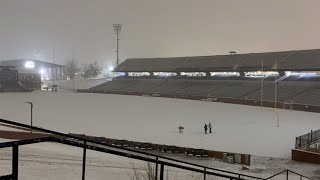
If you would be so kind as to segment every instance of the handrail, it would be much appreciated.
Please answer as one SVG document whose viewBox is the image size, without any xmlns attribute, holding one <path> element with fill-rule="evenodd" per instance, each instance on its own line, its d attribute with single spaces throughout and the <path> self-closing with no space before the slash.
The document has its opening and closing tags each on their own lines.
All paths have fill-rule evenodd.
<svg viewBox="0 0 320 180">
<path fill-rule="evenodd" d="M 312 180 L 311 178 L 305 176 L 290 170 L 287 170 L 290 172 L 297 175 L 307 179 Z"/>
<path fill-rule="evenodd" d="M 219 169 L 217 169 L 196 164 L 183 161 L 167 157 L 157 155 L 150 153 L 139 151 L 134 149 L 130 149 L 122 147 L 114 146 L 99 142 L 94 140 L 82 138 L 81 137 L 73 136 L 72 135 L 54 131 L 42 128 L 32 126 L 20 123 L 7 120 L 3 119 L 0 119 L 0 123 L 8 124 L 12 125 L 26 128 L 34 130 L 40 131 L 51 134 L 66 137 L 76 139 L 83 141 L 87 141 L 88 142 L 97 144 L 105 146 L 112 148 L 119 149 L 131 152 L 138 153 L 150 156 L 161 158 L 163 159 L 172 161 L 189 165 L 194 166 L 200 168 L 205 168 L 208 170 L 218 171 L 219 172 L 228 173 L 233 175 L 251 178 L 262 180 L 264 179 L 262 178 L 256 177 L 248 175 L 232 172 Z"/>
<path fill-rule="evenodd" d="M 282 171 L 267 178 L 264 179 L 267 180 L 277 176 L 283 173 L 287 172 L 288 173 L 289 172 L 299 176 L 302 178 L 302 177 L 310 180 L 314 180 L 310 178 L 295 172 L 290 170 L 286 170 Z"/>
<path fill-rule="evenodd" d="M 44 138 L 38 138 L 26 140 L 14 141 L 0 143 L 0 148 L 11 147 L 16 145 L 17 146 L 31 144 L 44 142 L 46 141 L 50 141 L 54 142 L 71 146 L 79 147 L 101 152 L 107 153 L 130 158 L 149 162 L 156 163 L 157 163 L 171 167 L 182 169 L 199 173 L 203 174 L 210 175 L 227 178 L 231 180 L 245 180 L 242 178 L 234 177 L 229 175 L 221 174 L 204 170 L 194 168 L 183 165 L 180 165 L 176 163 L 166 162 L 168 161 L 163 161 L 139 155 L 129 154 L 127 153 L 114 150 L 107 149 L 101 148 L 103 147 L 89 145 L 84 142 L 83 144 L 79 143 L 80 144 L 75 144 L 65 141 L 58 139 L 60 138 L 54 137 L 46 137 Z"/>
<path fill-rule="evenodd" d="M 305 176 L 290 170 L 285 170 L 278 173 L 267 178 L 262 178 L 236 173 L 218 169 L 203 166 L 187 162 L 166 157 L 160 156 L 153 154 L 126 148 L 114 146 L 106 144 L 92 140 L 70 135 L 71 134 L 66 134 L 50 130 L 37 127 L 34 127 L 20 123 L 2 119 L 0 119 L 0 123 L 9 124 L 15 126 L 19 126 L 24 128 L 36 130 L 59 136 L 71 138 L 79 140 L 85 142 L 82 144 L 80 143 L 76 144 L 64 141 L 65 140 L 58 137 L 46 137 L 17 141 L 13 141 L 2 143 L 0 143 L 0 148 L 14 144 L 20 143 L 21 145 L 44 142 L 45 141 L 50 141 L 64 144 L 72 146 L 81 147 L 103 152 L 105 152 L 118 155 L 146 161 L 151 162 L 157 163 L 161 163 L 164 165 L 192 171 L 207 174 L 233 179 L 244 180 L 240 178 L 241 176 L 251 178 L 262 180 L 267 180 L 286 172 L 288 177 L 288 171 L 294 174 L 307 179 L 312 180 L 311 178 Z M 162 158 L 168 160 L 176 162 L 203 168 L 205 169 L 203 170 L 177 164 L 170 162 L 162 161 L 157 158 Z M 125 153 L 120 151 L 112 150 L 113 149 L 120 149 L 125 151 L 139 153 L 143 155 L 147 155 L 149 156 L 156 157 L 156 160 L 149 157 L 145 157 L 140 155 L 130 154 Z M 213 170 L 221 172 L 228 173 L 235 175 L 238 175 L 238 177 L 233 177 L 228 175 L 216 173 L 207 170 Z M 90 143 L 102 145 L 112 149 L 105 149 L 98 146 L 87 145 L 88 141 Z"/>
<path fill-rule="evenodd" d="M 267 180 L 279 175 L 285 172 L 287 172 L 287 170 L 283 170 L 285 171 L 282 171 L 267 178 L 264 180 Z"/>
</svg>

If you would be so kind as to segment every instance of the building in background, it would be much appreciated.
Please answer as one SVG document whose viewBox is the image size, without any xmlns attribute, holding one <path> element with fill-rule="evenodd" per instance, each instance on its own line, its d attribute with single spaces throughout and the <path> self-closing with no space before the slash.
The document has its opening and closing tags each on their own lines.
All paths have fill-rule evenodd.
<svg viewBox="0 0 320 180">
<path fill-rule="evenodd" d="M 32 90 L 39 89 L 40 86 L 41 88 L 41 80 L 37 82 L 33 80 L 29 82 L 27 82 L 19 81 L 19 77 L 18 70 L 14 69 L 16 68 L 12 66 L 0 66 L 0 92 L 31 92 Z M 23 84 L 24 83 L 28 86 L 26 86 Z"/>
</svg>

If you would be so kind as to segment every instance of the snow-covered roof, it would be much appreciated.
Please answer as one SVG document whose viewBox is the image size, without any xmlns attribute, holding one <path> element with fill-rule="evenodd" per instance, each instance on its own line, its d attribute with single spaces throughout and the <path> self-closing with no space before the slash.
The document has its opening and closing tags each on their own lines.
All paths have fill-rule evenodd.
<svg viewBox="0 0 320 180">
<path fill-rule="evenodd" d="M 26 62 L 30 61 L 36 64 L 40 67 L 49 67 L 54 68 L 65 67 L 62 65 L 56 64 L 44 61 L 37 60 L 33 59 L 15 59 L 13 60 L 8 60 L 0 61 L 0 66 L 10 66 L 17 67 L 24 66 Z"/>
<path fill-rule="evenodd" d="M 320 49 L 315 49 L 313 50 L 298 50 L 294 51 L 272 52 L 260 53 L 238 54 L 208 56 L 182 57 L 156 58 L 134 58 L 128 59 L 115 68 L 114 72 L 199 72 L 222 71 L 256 71 L 261 70 L 262 60 L 264 65 L 264 70 L 273 70 L 277 69 L 283 71 L 287 70 L 315 71 L 320 70 Z"/>
</svg>

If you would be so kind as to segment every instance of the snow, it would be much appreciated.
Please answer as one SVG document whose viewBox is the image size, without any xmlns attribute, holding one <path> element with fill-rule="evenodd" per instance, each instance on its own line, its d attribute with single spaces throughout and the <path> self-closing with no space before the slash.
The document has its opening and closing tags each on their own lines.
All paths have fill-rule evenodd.
<svg viewBox="0 0 320 180">
<path fill-rule="evenodd" d="M 77 89 L 88 89 L 92 87 L 96 86 L 110 80 L 110 78 L 105 78 L 101 79 L 75 79 L 74 82 L 74 88 Z M 58 80 L 56 81 L 44 81 L 44 83 L 47 87 L 48 85 L 50 86 L 53 84 L 57 84 L 60 89 L 67 90 L 73 90 L 73 85 L 72 80 Z"/>
<path fill-rule="evenodd" d="M 299 163 L 290 160 L 290 151 L 294 146 L 295 137 L 320 127 L 319 114 L 304 112 L 284 110 L 278 110 L 280 117 L 280 127 L 276 127 L 275 114 L 267 109 L 263 111 L 258 107 L 176 99 L 116 95 L 57 92 L 59 93 L 38 91 L 31 93 L 0 93 L 0 117 L 6 119 L 28 124 L 30 115 L 29 105 L 23 102 L 30 101 L 34 102 L 34 124 L 49 129 L 66 132 L 81 133 L 112 138 L 168 144 L 250 154 L 257 155 L 252 157 L 252 165 L 249 171 L 241 171 L 241 166 L 228 164 L 209 159 L 201 159 L 188 157 L 180 155 L 174 157 L 182 160 L 231 171 L 243 173 L 261 177 L 266 177 L 286 169 L 290 169 L 309 176 L 319 177 L 319 165 Z M 21 147 L 20 155 L 20 175 L 25 179 L 76 179 L 81 179 L 81 161 L 82 149 L 51 143 L 42 143 Z M 142 171 L 147 166 L 145 162 L 131 160 L 111 155 L 88 151 L 87 172 L 87 178 L 92 179 L 130 179 L 128 175 L 133 173 L 132 163 Z M 11 148 L 0 149 L 0 174 L 3 175 L 11 171 Z M 171 179 L 194 179 L 202 179 L 202 176 L 175 169 L 169 169 Z M 213 134 L 204 135 L 203 128 L 204 124 L 209 122 L 213 123 Z M 178 133 L 178 128 L 181 125 L 185 127 L 183 135 Z M 0 129 L 8 130 L 8 128 L 0 126 Z"/>
<path fill-rule="evenodd" d="M 20 146 L 19 155 L 19 177 L 22 179 L 32 180 L 37 179 L 68 179 L 73 180 L 81 178 L 82 158 L 82 149 L 54 143 L 41 143 L 32 145 Z M 188 157 L 181 155 L 176 155 L 172 157 L 178 159 L 207 166 L 259 177 L 267 177 L 284 170 L 287 168 L 311 177 L 317 177 L 320 173 L 317 165 L 292 162 L 289 160 L 268 158 L 264 157 L 254 157 L 253 160 L 254 165 L 250 167 L 250 171 L 241 171 L 241 166 L 223 163 L 210 158 L 198 158 Z M 146 162 L 139 161 L 112 155 L 87 150 L 86 173 L 86 179 L 106 179 L 129 180 L 129 175 L 133 175 L 133 167 L 138 168 L 139 172 L 144 172 L 147 165 Z M 3 149 L 0 149 L 0 175 L 10 174 L 11 170 L 11 148 L 7 148 Z M 170 179 L 188 179 L 192 180 L 197 179 L 204 179 L 201 174 L 189 172 L 179 169 L 169 168 L 169 173 Z M 206 179 L 213 179 L 215 180 L 223 178 L 210 177 Z M 283 174 L 281 178 L 277 177 L 276 179 L 284 179 Z M 294 179 L 299 179 L 296 175 Z"/>
<path fill-rule="evenodd" d="M 23 102 L 30 101 L 34 102 L 34 125 L 63 132 L 84 133 L 90 135 L 112 138 L 172 145 L 191 147 L 230 152 L 245 153 L 261 156 L 284 158 L 290 158 L 291 149 L 294 148 L 295 137 L 320 128 L 319 113 L 314 113 L 284 110 L 279 110 L 280 120 L 280 127 L 276 127 L 275 113 L 265 109 L 262 113 L 259 107 L 185 100 L 149 97 L 97 94 L 38 92 L 31 93 L 6 93 L 0 94 L 0 117 L 23 123 L 29 123 L 29 106 Z M 204 123 L 212 122 L 214 133 L 205 135 L 203 129 Z M 178 130 L 179 125 L 185 126 L 184 133 L 179 135 Z"/>
</svg>

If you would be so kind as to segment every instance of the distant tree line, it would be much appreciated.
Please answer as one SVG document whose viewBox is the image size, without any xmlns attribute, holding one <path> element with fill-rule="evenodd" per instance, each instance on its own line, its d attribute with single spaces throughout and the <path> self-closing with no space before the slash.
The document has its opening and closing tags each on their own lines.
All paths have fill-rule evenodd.
<svg viewBox="0 0 320 180">
<path fill-rule="evenodd" d="M 69 76 L 70 79 L 73 79 L 80 76 L 84 78 L 95 78 L 100 75 L 102 74 L 102 69 L 100 65 L 96 61 L 92 63 L 88 63 L 81 66 L 73 60 L 69 60 L 65 65 L 65 72 L 67 76 Z"/>
</svg>

